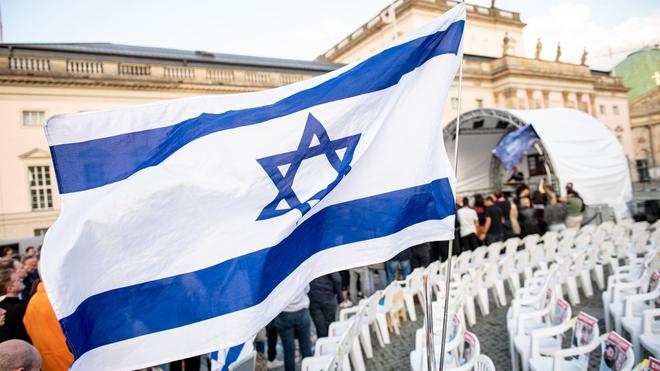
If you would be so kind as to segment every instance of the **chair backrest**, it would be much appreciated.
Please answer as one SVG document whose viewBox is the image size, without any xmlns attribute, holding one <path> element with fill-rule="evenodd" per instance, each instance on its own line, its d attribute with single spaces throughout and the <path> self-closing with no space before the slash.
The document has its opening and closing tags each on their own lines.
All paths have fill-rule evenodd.
<svg viewBox="0 0 660 371">
<path fill-rule="evenodd" d="M 535 247 L 538 243 L 541 237 L 537 234 L 532 234 L 523 238 L 523 242 L 525 246 L 525 248 L 529 250 L 531 248 Z"/>
<path fill-rule="evenodd" d="M 591 243 L 591 234 L 585 233 L 583 234 L 579 234 L 575 239 L 574 243 L 577 249 L 584 249 L 588 248 L 590 243 Z"/>
<path fill-rule="evenodd" d="M 506 256 L 514 256 L 517 251 L 518 246 L 520 245 L 521 241 L 518 237 L 512 237 L 514 238 L 510 238 L 505 241 L 505 252 Z"/>
<path fill-rule="evenodd" d="M 601 343 L 601 353 L 600 370 L 607 369 L 622 371 L 630 371 L 634 365 L 634 352 L 631 344 L 617 333 L 613 331 L 603 336 Z"/>
<path fill-rule="evenodd" d="M 412 271 L 406 279 L 407 285 L 411 291 L 413 295 L 422 292 L 422 277 L 424 270 L 421 266 Z"/>
<path fill-rule="evenodd" d="M 512 257 L 508 257 L 508 256 L 501 260 L 499 264 L 500 274 L 504 280 L 507 278 L 512 274 L 514 265 L 514 258 Z"/>
<path fill-rule="evenodd" d="M 568 239 L 572 239 L 576 236 L 577 232 L 577 229 L 573 228 L 567 228 L 561 231 L 561 239 L 563 240 Z"/>
<path fill-rule="evenodd" d="M 575 255 L 574 260 L 573 258 L 573 263 L 575 270 L 575 272 L 580 273 L 578 272 L 585 268 L 584 267 L 585 259 L 586 255 L 586 251 L 582 251 Z"/>
<path fill-rule="evenodd" d="M 534 245 L 534 246 L 528 249 L 530 256 L 529 266 L 532 267 L 536 267 L 539 263 L 539 262 L 543 260 L 544 256 L 544 251 L 542 247 L 538 245 Z"/>
<path fill-rule="evenodd" d="M 468 250 L 462 252 L 459 256 L 458 261 L 458 272 L 454 272 L 459 274 L 459 276 L 463 274 L 468 272 L 469 268 L 470 261 L 472 257 L 472 252 Z"/>
<path fill-rule="evenodd" d="M 557 255 L 556 251 L 558 244 L 556 240 L 552 239 L 551 239 L 546 242 L 545 242 L 543 246 L 545 257 L 546 262 L 550 262 L 556 260 L 556 255 Z M 554 241 L 555 242 L 550 242 L 550 241 Z"/>
<path fill-rule="evenodd" d="M 500 254 L 503 247 L 504 246 L 502 242 L 492 242 L 488 247 L 488 258 L 489 258 L 491 262 L 497 262 L 500 258 Z"/>
<path fill-rule="evenodd" d="M 472 258 L 472 263 L 471 263 L 473 267 L 479 267 L 483 264 L 485 260 L 485 256 L 488 251 L 486 247 L 482 246 L 481 246 L 474 251 Z"/>
<path fill-rule="evenodd" d="M 480 354 L 477 358 L 476 362 L 473 368 L 474 371 L 496 371 L 493 361 L 487 356 L 483 354 Z"/>
<path fill-rule="evenodd" d="M 515 266 L 517 271 L 520 272 L 524 271 L 525 268 L 529 266 L 529 252 L 526 250 L 522 250 L 518 252 L 517 252 L 515 256 Z"/>
<path fill-rule="evenodd" d="M 227 367 L 229 371 L 251 371 L 255 370 L 256 364 L 256 353 L 254 350 L 244 356 L 238 359 Z"/>
</svg>

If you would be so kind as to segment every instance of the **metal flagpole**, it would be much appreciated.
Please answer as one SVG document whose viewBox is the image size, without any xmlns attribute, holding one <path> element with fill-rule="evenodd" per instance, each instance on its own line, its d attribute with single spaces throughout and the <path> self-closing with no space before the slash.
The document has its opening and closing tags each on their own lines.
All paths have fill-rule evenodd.
<svg viewBox="0 0 660 371">
<path fill-rule="evenodd" d="M 451 276 L 453 240 L 450 240 L 448 246 L 448 251 L 445 288 L 444 308 L 444 312 L 442 332 L 440 358 L 440 371 L 444 370 L 444 363 L 448 318 L 449 294 Z M 460 118 L 462 106 L 462 85 L 463 63 L 463 58 L 461 58 L 459 70 L 458 97 L 458 101 L 455 138 L 454 161 L 455 178 L 458 179 L 458 158 L 459 142 L 460 122 Z M 456 180 L 456 184 L 458 184 L 458 180 Z"/>
<path fill-rule="evenodd" d="M 427 370 L 435 370 L 434 337 L 433 323 L 432 308 L 432 288 L 428 281 L 428 272 L 425 272 L 423 276 L 423 286 L 425 302 L 425 314 L 426 312 L 425 321 L 427 353 Z"/>
</svg>

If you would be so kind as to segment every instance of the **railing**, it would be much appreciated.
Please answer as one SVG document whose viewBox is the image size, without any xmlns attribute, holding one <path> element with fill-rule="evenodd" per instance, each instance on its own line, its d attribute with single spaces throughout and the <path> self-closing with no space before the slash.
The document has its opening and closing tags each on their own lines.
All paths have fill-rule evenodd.
<svg viewBox="0 0 660 371">
<path fill-rule="evenodd" d="M 76 74 L 103 74 L 103 63 L 101 62 L 80 61 L 76 61 L 68 60 L 66 67 L 68 72 Z"/>
<path fill-rule="evenodd" d="M 271 83 L 271 79 L 270 74 L 266 73 L 257 72 L 249 71 L 250 72 L 246 72 L 245 77 L 248 82 L 260 85 L 266 85 Z"/>
<path fill-rule="evenodd" d="M 214 82 L 226 82 L 235 80 L 235 76 L 234 71 L 221 69 L 207 69 L 207 79 Z"/>
<path fill-rule="evenodd" d="M 149 76 L 151 73 L 149 65 L 124 64 L 119 64 L 118 71 L 119 75 L 138 76 Z"/>
<path fill-rule="evenodd" d="M 194 79 L 194 72 L 193 68 L 187 67 L 164 67 L 164 77 L 169 79 L 182 80 L 190 80 Z"/>
<path fill-rule="evenodd" d="M 11 70 L 26 71 L 35 71 L 42 72 L 51 70 L 50 61 L 51 60 L 43 58 L 23 57 L 9 57 L 9 67 Z"/>
</svg>

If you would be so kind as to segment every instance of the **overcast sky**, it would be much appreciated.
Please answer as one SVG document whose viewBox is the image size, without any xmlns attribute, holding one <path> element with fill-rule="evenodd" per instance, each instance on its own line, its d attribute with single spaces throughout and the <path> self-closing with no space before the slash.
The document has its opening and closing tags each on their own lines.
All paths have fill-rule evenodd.
<svg viewBox="0 0 660 371">
<path fill-rule="evenodd" d="M 250 0 L 185 0 L 0 0 L 4 37 L 4 42 L 106 42 L 297 59 L 313 59 L 378 13 L 393 0 Z M 630 52 L 642 46 L 660 43 L 660 0 L 578 0 L 569 2 L 542 0 L 498 0 L 496 6 L 507 10 L 518 11 L 528 26 L 524 29 L 526 55 L 533 55 L 536 38 L 540 37 L 544 44 L 544 58 L 553 59 L 557 41 L 561 41 L 564 60 L 578 63 L 584 46 L 589 49 L 592 68 L 608 69 Z M 490 0 L 473 0 L 468 2 L 490 6 Z M 614 55 L 610 57 L 610 48 Z"/>
</svg>

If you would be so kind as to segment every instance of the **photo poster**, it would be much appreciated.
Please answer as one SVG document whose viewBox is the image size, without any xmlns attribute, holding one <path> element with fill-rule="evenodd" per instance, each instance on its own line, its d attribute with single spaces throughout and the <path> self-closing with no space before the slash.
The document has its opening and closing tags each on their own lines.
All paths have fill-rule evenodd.
<svg viewBox="0 0 660 371">
<path fill-rule="evenodd" d="M 594 317 L 583 312 L 580 312 L 577 317 L 574 326 L 571 343 L 573 347 L 580 347 L 589 344 L 597 334 L 597 326 L 598 320 Z M 588 368 L 589 360 L 589 353 L 577 356 L 578 362 L 586 369 Z"/>
<path fill-rule="evenodd" d="M 615 332 L 610 332 L 606 340 L 602 346 L 602 354 L 600 366 L 600 371 L 621 371 L 627 359 L 626 353 L 631 346 L 631 344 L 625 339 Z"/>
<path fill-rule="evenodd" d="M 568 313 L 569 303 L 562 298 L 558 298 L 552 314 L 551 323 L 552 326 L 556 326 L 560 324 L 565 320 Z"/>
<path fill-rule="evenodd" d="M 650 357 L 646 366 L 644 369 L 646 371 L 660 371 L 660 360 Z"/>
<path fill-rule="evenodd" d="M 478 354 L 474 354 L 476 351 L 476 337 L 471 333 L 467 331 L 464 331 L 464 336 L 463 334 L 464 342 L 463 355 L 460 362 L 460 365 L 463 365 L 469 362 L 473 357 L 478 356 Z"/>
</svg>

